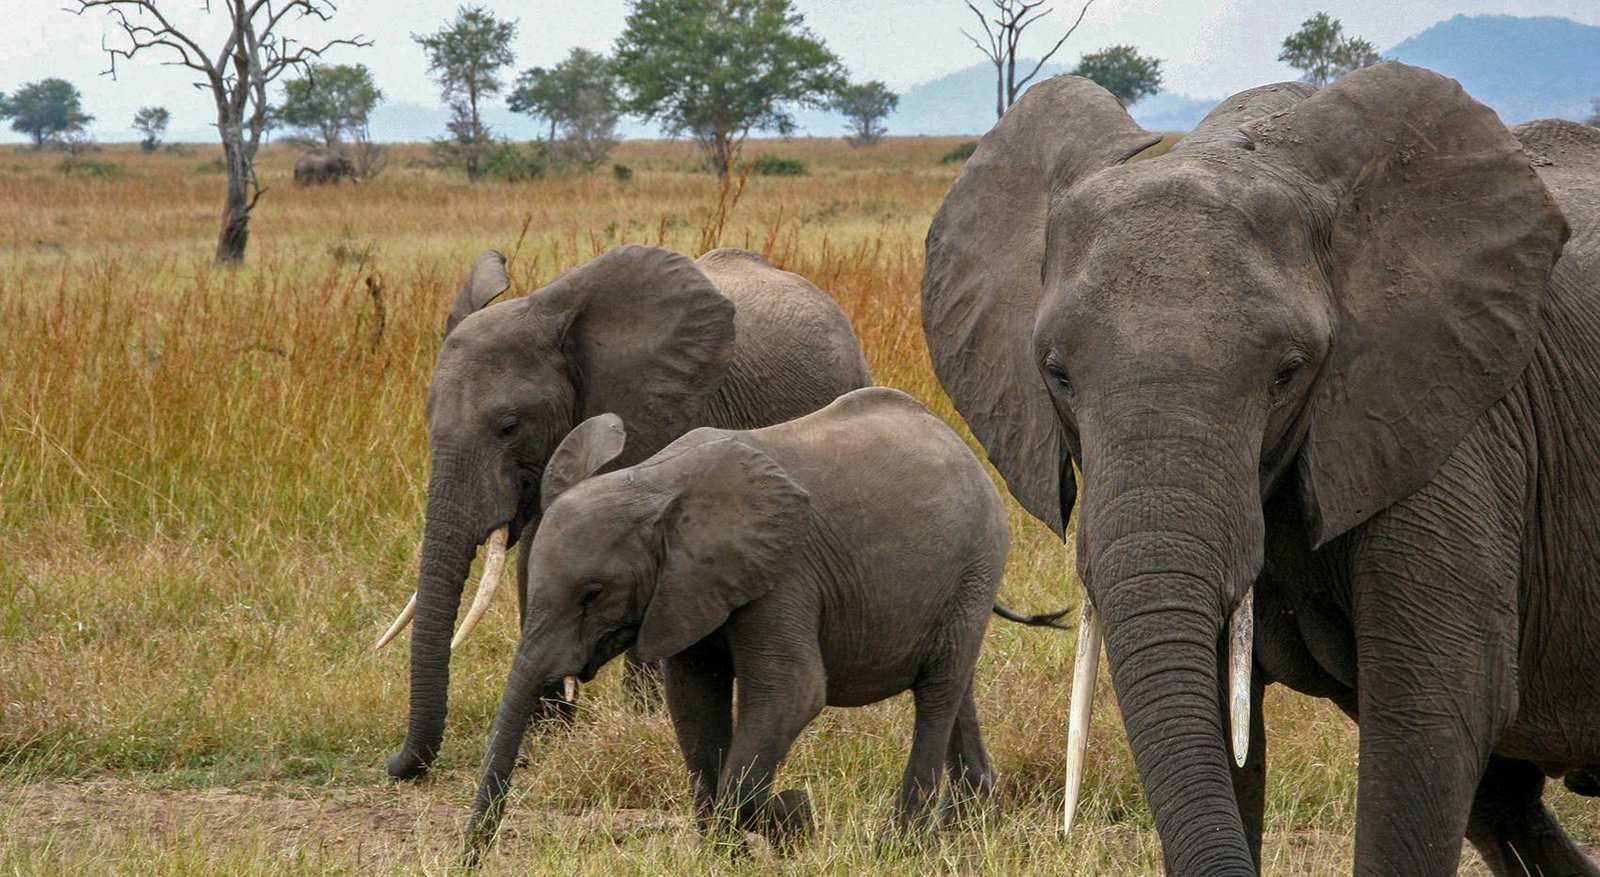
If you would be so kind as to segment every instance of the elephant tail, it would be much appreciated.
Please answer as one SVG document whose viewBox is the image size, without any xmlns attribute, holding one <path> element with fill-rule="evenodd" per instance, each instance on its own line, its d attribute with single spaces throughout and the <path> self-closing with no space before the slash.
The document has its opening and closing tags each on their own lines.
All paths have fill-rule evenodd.
<svg viewBox="0 0 1600 877">
<path fill-rule="evenodd" d="M 1074 629 L 1064 624 L 1060 623 L 1060 619 L 1072 611 L 1070 608 L 1051 613 L 1044 613 L 1032 615 L 1024 615 L 1013 610 L 1001 603 L 996 602 L 993 607 L 993 613 L 1001 618 L 1011 622 L 1030 626 L 1045 627 L 1061 630 L 1069 630 Z"/>
</svg>

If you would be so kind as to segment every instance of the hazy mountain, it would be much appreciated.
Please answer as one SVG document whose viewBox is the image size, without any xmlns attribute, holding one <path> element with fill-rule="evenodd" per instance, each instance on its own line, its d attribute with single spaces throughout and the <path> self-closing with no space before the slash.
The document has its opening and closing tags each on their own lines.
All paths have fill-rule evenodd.
<svg viewBox="0 0 1600 877">
<path fill-rule="evenodd" d="M 1560 117 L 1581 120 L 1589 115 L 1593 99 L 1600 98 L 1600 28 L 1553 17 L 1524 18 L 1504 15 L 1457 16 L 1438 23 L 1387 51 L 1385 56 L 1438 71 L 1459 80 L 1468 93 L 1494 108 L 1506 123 L 1515 124 L 1541 117 Z"/>
</svg>

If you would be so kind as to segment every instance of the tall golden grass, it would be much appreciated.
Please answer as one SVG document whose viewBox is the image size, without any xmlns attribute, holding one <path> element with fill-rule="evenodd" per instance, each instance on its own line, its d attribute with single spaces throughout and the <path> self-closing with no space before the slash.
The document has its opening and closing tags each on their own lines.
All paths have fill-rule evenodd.
<svg viewBox="0 0 1600 877">
<path fill-rule="evenodd" d="M 247 265 L 219 272 L 210 263 L 222 182 L 207 148 L 147 155 L 116 146 L 90 157 L 115 171 L 63 173 L 59 154 L 0 151 L 0 839 L 0 873 L 440 873 L 451 863 L 515 635 L 512 608 L 503 603 L 456 658 L 448 740 L 433 781 L 417 787 L 388 785 L 380 761 L 401 740 L 406 703 L 406 647 L 373 653 L 369 644 L 412 589 L 427 473 L 422 406 L 445 312 L 461 275 L 481 249 L 504 249 L 520 292 L 625 241 L 658 244 L 694 254 L 716 244 L 749 247 L 827 289 L 850 315 L 879 382 L 908 390 L 959 426 L 929 367 L 916 311 L 926 224 L 959 167 L 937 161 L 957 140 L 907 138 L 856 151 L 836 141 L 753 142 L 747 149 L 806 161 L 807 177 L 745 179 L 742 190 L 722 192 L 687 144 L 626 143 L 614 157 L 636 171 L 626 182 L 607 174 L 476 185 L 425 164 L 425 147 L 397 148 L 385 175 L 360 186 L 297 189 L 288 184 L 293 152 L 269 146 Z M 922 848 L 881 848 L 876 840 L 909 745 L 908 703 L 826 713 L 801 740 L 782 781 L 810 788 L 822 816 L 817 842 L 787 861 L 762 853 L 732 862 L 701 850 L 687 821 L 686 784 L 666 718 L 629 713 L 612 672 L 593 685 L 575 730 L 532 745 L 530 766 L 519 771 L 510 832 L 488 873 L 536 872 L 1157 873 L 1159 854 L 1109 688 L 1103 683 L 1078 833 L 1058 835 L 1069 635 L 996 625 L 979 670 L 981 716 L 1002 781 L 1005 815 Z M 1348 869 L 1355 785 L 1353 727 L 1328 706 L 1275 691 L 1269 698 L 1271 872 L 1331 874 Z M 1043 609 L 1077 602 L 1062 545 L 1014 508 L 1014 548 L 1003 591 L 1010 603 Z M 1579 837 L 1600 838 L 1600 817 L 1560 802 L 1568 825 Z"/>
</svg>

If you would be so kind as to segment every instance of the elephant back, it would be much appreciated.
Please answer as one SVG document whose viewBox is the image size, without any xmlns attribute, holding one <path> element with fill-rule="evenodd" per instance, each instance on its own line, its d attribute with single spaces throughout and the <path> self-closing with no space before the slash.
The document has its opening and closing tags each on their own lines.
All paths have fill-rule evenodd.
<svg viewBox="0 0 1600 877">
<path fill-rule="evenodd" d="M 727 377 L 694 420 L 694 425 L 733 429 L 751 429 L 779 423 L 819 410 L 846 392 L 873 384 L 870 372 L 849 320 L 836 302 L 819 288 L 799 275 L 779 269 L 749 250 L 722 248 L 707 252 L 695 262 L 702 272 L 735 306 L 735 334 Z"/>
</svg>

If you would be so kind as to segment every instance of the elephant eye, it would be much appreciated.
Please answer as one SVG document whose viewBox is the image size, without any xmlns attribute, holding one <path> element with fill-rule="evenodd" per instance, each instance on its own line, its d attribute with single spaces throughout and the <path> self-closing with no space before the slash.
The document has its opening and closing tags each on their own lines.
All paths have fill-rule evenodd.
<svg viewBox="0 0 1600 877">
<path fill-rule="evenodd" d="M 1290 355 L 1280 367 L 1273 380 L 1272 389 L 1276 392 L 1287 387 L 1295 381 L 1303 371 L 1306 364 L 1304 356 L 1298 353 Z"/>
<path fill-rule="evenodd" d="M 509 418 L 502 421 L 497 432 L 501 438 L 510 438 L 516 433 L 518 426 L 518 422 L 513 418 Z"/>
<path fill-rule="evenodd" d="M 591 583 L 585 589 L 579 600 L 580 610 L 586 610 L 598 599 L 602 592 L 602 586 L 598 583 Z"/>
<path fill-rule="evenodd" d="M 1044 371 L 1065 391 L 1070 391 L 1072 387 L 1064 364 L 1055 350 L 1051 350 L 1046 356 L 1043 363 Z"/>
</svg>

